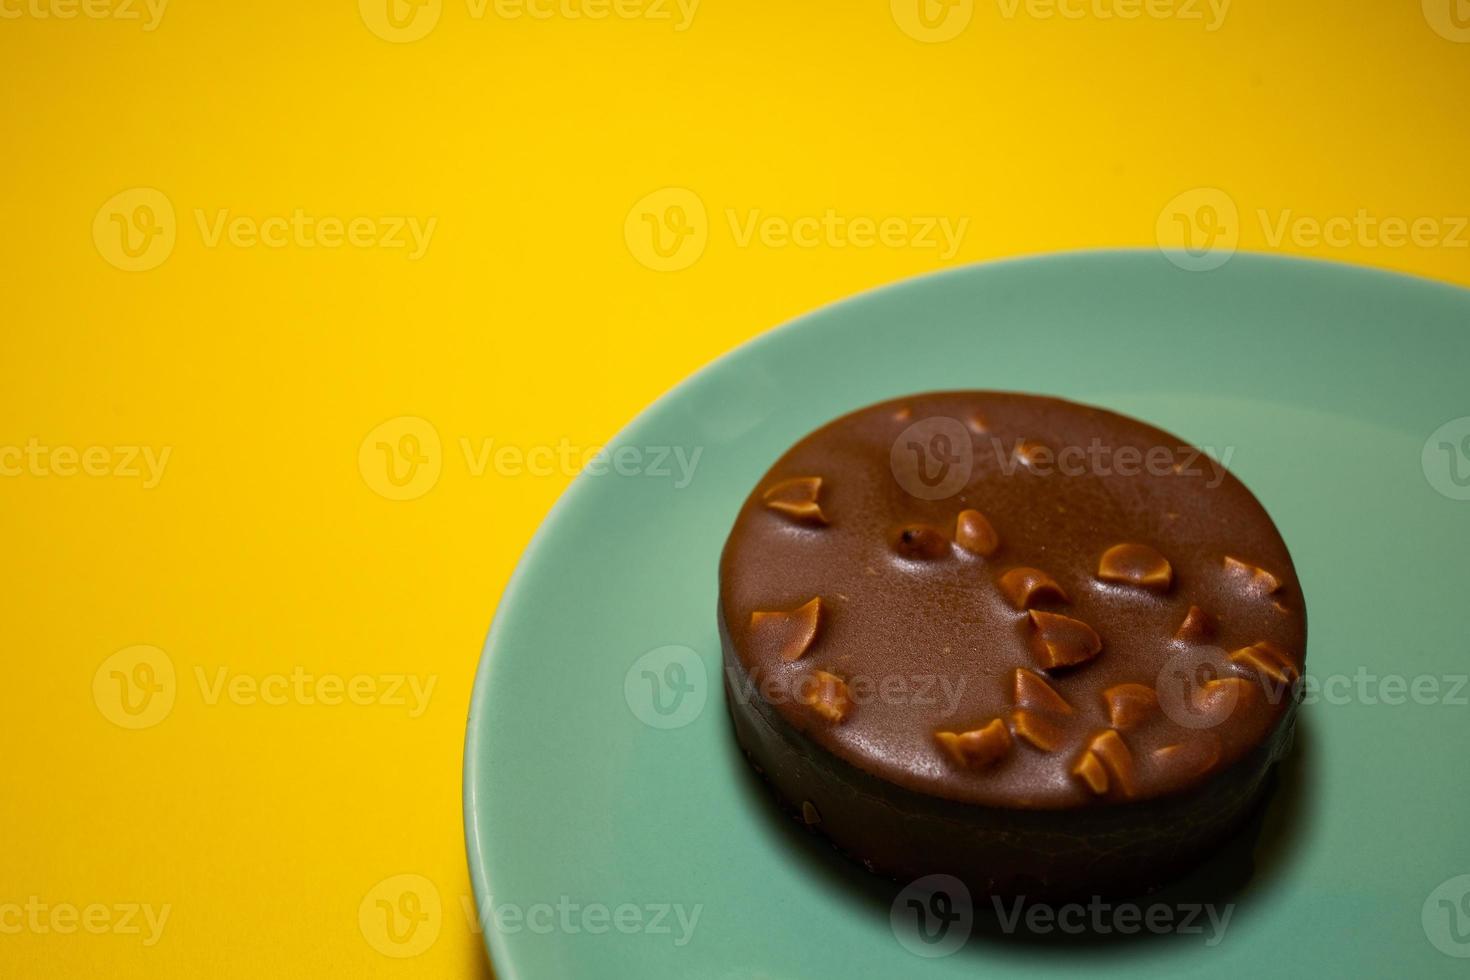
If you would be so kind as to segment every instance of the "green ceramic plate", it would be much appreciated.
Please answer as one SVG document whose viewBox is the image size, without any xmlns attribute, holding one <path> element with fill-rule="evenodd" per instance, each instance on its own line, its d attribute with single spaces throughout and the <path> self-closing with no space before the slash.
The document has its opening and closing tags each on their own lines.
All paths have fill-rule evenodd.
<svg viewBox="0 0 1470 980">
<path fill-rule="evenodd" d="M 1470 971 L 1470 649 L 1465 597 L 1470 561 L 1470 291 L 1332 264 L 1238 255 L 1215 271 L 1187 272 L 1156 252 L 1071 254 L 978 266 L 886 288 L 811 314 L 724 357 L 655 404 L 616 439 L 606 471 L 579 476 L 534 540 L 503 598 L 480 665 L 467 732 L 465 804 L 469 860 L 494 965 L 504 980 L 884 977 L 1269 975 L 1466 976 Z M 1098 404 L 1145 419 L 1222 455 L 1269 509 L 1293 552 L 1309 605 L 1311 678 L 1297 743 L 1253 841 L 1248 837 L 1164 896 L 1012 928 L 986 903 L 969 919 L 924 920 L 933 944 L 916 937 L 918 914 L 897 885 L 868 877 L 778 812 L 733 746 L 723 703 L 715 615 L 717 555 L 741 501 L 768 466 L 797 438 L 844 411 L 907 392 L 963 387 L 1026 390 Z M 1153 904 L 1153 929 L 1121 934 Z"/>
</svg>

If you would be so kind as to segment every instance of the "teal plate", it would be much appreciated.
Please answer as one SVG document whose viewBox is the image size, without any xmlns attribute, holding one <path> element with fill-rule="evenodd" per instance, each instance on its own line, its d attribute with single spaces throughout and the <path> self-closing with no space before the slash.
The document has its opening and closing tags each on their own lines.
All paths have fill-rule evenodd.
<svg viewBox="0 0 1470 980">
<path fill-rule="evenodd" d="M 464 803 L 469 861 L 492 961 L 502 980 L 888 977 L 1242 975 L 1465 976 L 1470 972 L 1470 658 L 1465 594 L 1470 568 L 1470 291 L 1347 266 L 1240 254 L 1214 272 L 1186 272 L 1155 251 L 1064 255 L 975 266 L 882 289 L 810 314 L 723 357 L 647 409 L 610 447 L 612 466 L 579 476 L 535 538 L 505 593 L 483 654 L 468 722 Z M 718 555 L 740 503 L 770 464 L 796 439 L 842 412 L 905 393 L 952 388 L 1018 389 L 1098 404 L 1150 421 L 1222 456 L 1272 513 L 1295 558 L 1310 612 L 1309 685 L 1297 742 L 1257 827 L 1187 880 L 1129 910 L 1120 904 L 1012 926 L 1013 907 L 925 922 L 932 944 L 915 938 L 919 920 L 899 888 L 855 868 L 777 809 L 734 747 L 725 710 L 715 618 Z"/>
</svg>

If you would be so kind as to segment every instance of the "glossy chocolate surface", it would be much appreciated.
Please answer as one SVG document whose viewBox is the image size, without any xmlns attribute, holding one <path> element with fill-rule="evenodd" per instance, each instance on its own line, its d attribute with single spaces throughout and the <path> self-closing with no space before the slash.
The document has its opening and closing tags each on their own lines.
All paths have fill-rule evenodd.
<svg viewBox="0 0 1470 980">
<path fill-rule="evenodd" d="M 1064 810 L 1115 806 L 1197 793 L 1233 769 L 1236 782 L 1253 787 L 1261 773 L 1239 774 L 1239 763 L 1268 766 L 1297 702 L 1291 685 L 1303 668 L 1307 628 L 1301 591 L 1288 551 L 1267 513 L 1244 486 L 1212 459 L 1172 435 L 1115 413 L 1050 398 L 980 391 L 923 394 L 872 406 L 836 420 L 801 440 L 758 483 L 738 515 L 720 564 L 720 614 L 732 711 L 793 740 L 806 765 L 825 756 L 873 779 L 864 792 L 890 784 L 904 796 L 1005 809 Z"/>
</svg>

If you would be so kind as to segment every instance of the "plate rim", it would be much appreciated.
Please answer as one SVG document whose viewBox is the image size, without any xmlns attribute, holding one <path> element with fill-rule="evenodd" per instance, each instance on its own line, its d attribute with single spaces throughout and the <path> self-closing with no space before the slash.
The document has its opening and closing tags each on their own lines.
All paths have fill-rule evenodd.
<svg viewBox="0 0 1470 980">
<path fill-rule="evenodd" d="M 489 836 L 479 812 L 475 775 L 490 753 L 481 734 L 481 721 L 490 693 L 490 678 L 500 654 L 500 636 L 504 628 L 503 612 L 516 604 L 528 574 L 560 515 L 593 484 L 585 471 L 576 475 L 553 503 L 521 553 L 497 601 L 478 657 L 468 710 L 461 771 L 463 832 L 478 928 L 494 974 L 500 980 L 515 980 L 520 976 L 499 932 L 485 924 L 482 910 L 490 878 L 482 839 Z M 651 414 L 733 360 L 775 342 L 777 337 L 848 305 L 864 303 L 882 294 L 926 287 L 931 282 L 1013 264 L 1043 265 L 1082 261 L 1134 261 L 1167 258 L 1170 251 L 1150 246 L 1071 249 L 985 259 L 893 280 L 818 305 L 740 343 L 699 367 L 638 411 L 606 441 L 613 446 Z M 1419 274 L 1334 259 L 1241 249 L 1230 258 L 1265 267 L 1313 267 L 1338 274 L 1429 287 L 1470 302 L 1470 287 Z M 1203 275 L 1181 268 L 1180 275 Z"/>
</svg>

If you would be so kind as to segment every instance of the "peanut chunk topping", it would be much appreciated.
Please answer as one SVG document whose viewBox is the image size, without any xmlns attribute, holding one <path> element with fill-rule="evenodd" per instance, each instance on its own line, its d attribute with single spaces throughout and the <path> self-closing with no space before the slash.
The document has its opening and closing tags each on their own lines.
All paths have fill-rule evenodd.
<svg viewBox="0 0 1470 980">
<path fill-rule="evenodd" d="M 1032 648 L 1034 657 L 1043 669 L 1052 669 L 1074 666 L 1093 659 L 1101 652 L 1102 642 L 1097 633 L 1086 623 L 1070 617 L 1031 609 L 1028 614 L 1032 628 Z"/>
<path fill-rule="evenodd" d="M 1241 677 L 1225 677 L 1207 681 L 1194 691 L 1194 705 L 1201 717 L 1199 727 L 1211 727 L 1224 723 L 1237 711 L 1251 702 L 1255 695 L 1255 685 Z"/>
<path fill-rule="evenodd" d="M 1022 709 L 1012 711 L 1011 722 L 1015 735 L 1043 752 L 1054 752 L 1064 741 L 1064 734 L 1061 728 L 1038 713 Z"/>
<path fill-rule="evenodd" d="M 1100 580 L 1112 583 L 1130 585 L 1161 593 L 1168 591 L 1173 581 L 1172 567 L 1165 557 L 1155 549 L 1146 545 L 1134 543 L 1122 543 L 1109 548 L 1100 558 L 1097 575 Z"/>
<path fill-rule="evenodd" d="M 784 514 L 799 522 L 821 525 L 829 523 L 817 502 L 823 480 L 819 477 L 798 477 L 776 483 L 765 491 L 763 498 L 766 507 Z"/>
<path fill-rule="evenodd" d="M 1218 762 L 1220 751 L 1220 741 L 1216 735 L 1208 732 L 1184 742 L 1166 746 L 1154 750 L 1150 755 L 1151 763 L 1170 782 L 1188 780 L 1208 772 Z"/>
<path fill-rule="evenodd" d="M 1090 752 L 1085 752 L 1072 769 L 1072 773 L 1083 781 L 1092 792 L 1097 795 L 1102 795 L 1106 793 L 1109 787 L 1109 780 L 1107 772 L 1098 757 Z"/>
<path fill-rule="evenodd" d="M 1198 606 L 1192 605 L 1175 633 L 1175 638 L 1188 643 L 1202 643 L 1214 637 L 1217 627 L 1216 618 Z"/>
<path fill-rule="evenodd" d="M 1012 747 L 1012 738 L 1003 721 L 997 718 L 981 728 L 960 733 L 937 731 L 934 737 L 956 764 L 966 768 L 983 769 L 994 765 L 1009 753 Z"/>
<path fill-rule="evenodd" d="M 801 686 L 798 692 L 798 699 L 825 720 L 833 724 L 841 724 L 851 713 L 852 703 L 846 682 L 838 676 L 825 671 L 817 670 Z"/>
<path fill-rule="evenodd" d="M 822 606 L 820 597 L 815 597 L 793 611 L 756 611 L 751 614 L 751 630 L 757 641 L 769 648 L 777 649 L 783 660 L 790 662 L 800 659 L 808 650 L 814 642 L 818 629 Z"/>
<path fill-rule="evenodd" d="M 1026 610 L 1040 603 L 1068 603 L 1069 599 L 1060 585 L 1049 575 L 1043 571 L 1029 567 L 1017 567 L 1005 572 L 998 581 L 998 588 L 1017 610 Z"/>
<path fill-rule="evenodd" d="M 1246 591 L 1261 595 L 1270 595 L 1276 593 L 1281 587 L 1280 580 L 1262 568 L 1226 555 L 1223 562 L 1227 575 L 1240 584 Z"/>
<path fill-rule="evenodd" d="M 1259 641 L 1250 646 L 1232 652 L 1229 658 L 1232 662 L 1251 668 L 1257 673 L 1281 684 L 1291 684 L 1298 678 L 1298 672 L 1288 653 L 1279 646 L 1269 641 Z"/>
<path fill-rule="evenodd" d="M 1159 707 L 1158 696 L 1153 688 L 1138 683 L 1125 683 L 1110 687 L 1103 691 L 1103 698 L 1109 713 L 1110 723 L 1115 729 L 1124 730 L 1136 727 L 1150 717 Z"/>
<path fill-rule="evenodd" d="M 956 543 L 965 550 L 985 557 L 991 556 L 999 547 L 999 538 L 994 528 L 984 514 L 976 510 L 967 509 L 960 512 L 957 518 L 955 536 Z"/>
<path fill-rule="evenodd" d="M 1119 734 L 1110 728 L 1093 736 L 1072 772 L 1083 780 L 1093 792 L 1100 795 L 1114 787 L 1124 796 L 1131 796 L 1135 786 L 1134 764 L 1131 753 Z M 1100 770 L 1104 775 L 1100 780 L 1097 775 Z"/>
<path fill-rule="evenodd" d="M 1062 714 L 1073 714 L 1073 708 L 1042 676 L 1026 668 L 1016 668 L 1014 673 L 1013 690 L 1014 703 L 1019 707 L 1054 712 Z"/>
</svg>

